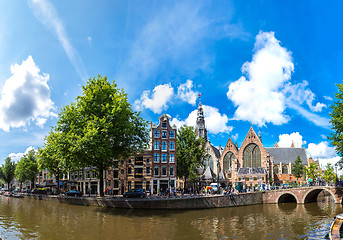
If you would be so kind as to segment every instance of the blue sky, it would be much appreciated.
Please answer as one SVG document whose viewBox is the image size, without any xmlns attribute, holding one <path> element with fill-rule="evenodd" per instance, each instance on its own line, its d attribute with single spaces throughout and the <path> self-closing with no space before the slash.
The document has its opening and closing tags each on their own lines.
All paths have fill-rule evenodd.
<svg viewBox="0 0 343 240">
<path fill-rule="evenodd" d="M 194 125 L 199 92 L 202 96 L 210 140 L 216 146 L 225 145 L 230 135 L 240 146 L 252 123 L 256 132 L 261 131 L 264 145 L 269 147 L 278 142 L 280 146 L 289 146 L 293 142 L 299 147 L 306 147 L 309 156 L 320 159 L 322 164 L 338 161 L 338 157 L 326 138 L 330 133 L 329 112 L 337 89 L 335 85 L 343 80 L 341 68 L 343 54 L 341 26 L 342 18 L 340 2 L 304 1 L 146 1 L 53 1 L 32 0 L 28 1 L 0 1 L 0 141 L 0 163 L 8 156 L 17 159 L 29 149 L 41 147 L 45 136 L 56 123 L 60 108 L 72 102 L 81 92 L 81 87 L 88 78 L 99 74 L 108 76 L 109 81 L 115 80 L 119 87 L 125 90 L 134 109 L 141 112 L 145 119 L 155 122 L 162 113 L 168 113 L 176 125 L 186 124 Z"/>
</svg>

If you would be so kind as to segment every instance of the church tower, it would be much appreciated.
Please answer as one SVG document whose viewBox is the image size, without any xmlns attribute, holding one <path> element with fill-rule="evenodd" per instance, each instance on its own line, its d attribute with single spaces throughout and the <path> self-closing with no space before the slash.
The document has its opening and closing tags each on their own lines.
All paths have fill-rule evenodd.
<svg viewBox="0 0 343 240">
<path fill-rule="evenodd" d="M 203 107 L 201 101 L 201 94 L 199 94 L 199 103 L 197 112 L 196 129 L 198 136 L 204 138 L 207 142 L 207 131 L 205 125 L 204 114 Z"/>
</svg>

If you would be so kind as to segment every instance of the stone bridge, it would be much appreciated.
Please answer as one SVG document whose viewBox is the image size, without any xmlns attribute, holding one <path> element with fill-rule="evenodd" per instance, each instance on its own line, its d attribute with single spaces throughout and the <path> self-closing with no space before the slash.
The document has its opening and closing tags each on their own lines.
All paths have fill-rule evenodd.
<svg viewBox="0 0 343 240">
<path fill-rule="evenodd" d="M 272 191 L 267 191 L 263 196 L 263 203 L 275 203 L 294 202 L 302 204 L 312 202 L 316 202 L 319 194 L 324 191 L 327 195 L 331 195 L 333 199 L 336 204 L 342 204 L 343 189 L 342 187 L 320 186 L 313 186 L 311 187 L 303 187 L 299 188 L 283 189 Z"/>
</svg>

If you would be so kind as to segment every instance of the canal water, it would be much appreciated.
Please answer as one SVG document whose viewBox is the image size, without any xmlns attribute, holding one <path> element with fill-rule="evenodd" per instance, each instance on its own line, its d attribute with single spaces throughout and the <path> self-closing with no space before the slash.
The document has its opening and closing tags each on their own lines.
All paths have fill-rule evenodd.
<svg viewBox="0 0 343 240">
<path fill-rule="evenodd" d="M 327 201 L 302 205 L 291 203 L 247 206 L 215 209 L 179 211 L 108 209 L 110 208 L 80 206 L 39 200 L 11 198 L 0 196 L 0 236 L 4 239 L 62 239 L 66 240 L 73 239 L 158 239 L 272 239 L 324 239 L 328 232 L 331 223 L 335 215 L 343 212 L 342 206 L 331 203 Z"/>
</svg>

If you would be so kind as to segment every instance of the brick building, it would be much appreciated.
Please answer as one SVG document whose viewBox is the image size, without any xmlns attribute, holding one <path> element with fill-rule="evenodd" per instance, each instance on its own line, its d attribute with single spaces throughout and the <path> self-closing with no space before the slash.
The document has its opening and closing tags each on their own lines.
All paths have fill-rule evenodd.
<svg viewBox="0 0 343 240">
<path fill-rule="evenodd" d="M 284 183 L 294 180 L 296 180 L 291 173 L 292 164 L 293 164 L 299 155 L 304 165 L 308 163 L 306 152 L 304 148 L 296 148 L 292 146 L 288 148 L 279 148 L 276 144 L 273 148 L 265 147 L 262 143 L 261 133 L 257 134 L 251 126 L 240 148 L 232 140 L 230 136 L 229 139 L 220 158 L 220 166 L 225 176 L 226 182 L 230 184 L 250 187 L 272 182 L 277 184 Z"/>
</svg>

